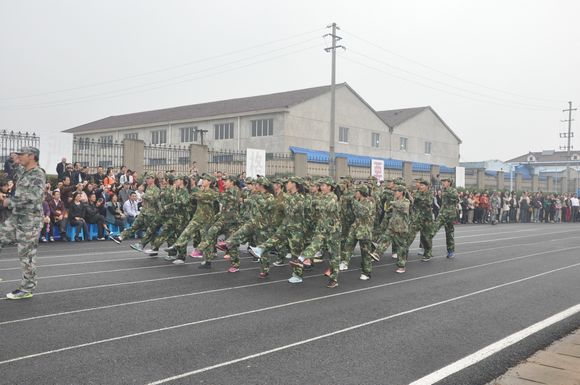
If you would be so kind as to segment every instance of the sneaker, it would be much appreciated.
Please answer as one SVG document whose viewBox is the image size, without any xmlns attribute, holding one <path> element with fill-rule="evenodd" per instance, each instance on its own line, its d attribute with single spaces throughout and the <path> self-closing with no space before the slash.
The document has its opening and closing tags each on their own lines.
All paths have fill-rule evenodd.
<svg viewBox="0 0 580 385">
<path fill-rule="evenodd" d="M 299 260 L 300 259 L 290 260 L 289 264 L 294 267 L 303 268 L 304 266 L 304 264 Z"/>
<path fill-rule="evenodd" d="M 455 256 L 454 252 L 452 251 L 448 251 L 447 255 L 446 257 L 450 259 L 454 258 Z"/>
<path fill-rule="evenodd" d="M 139 243 L 134 243 L 136 244 L 131 244 L 130 247 L 131 248 L 136 251 L 140 251 L 139 252 L 143 251 L 142 245 Z"/>
<path fill-rule="evenodd" d="M 239 272 L 239 267 L 231 266 L 228 270 L 229 273 L 234 273 Z"/>
<path fill-rule="evenodd" d="M 344 271 L 348 270 L 348 264 L 345 262 L 341 262 L 339 266 L 339 271 Z"/>
<path fill-rule="evenodd" d="M 223 251 L 227 251 L 228 250 L 228 246 L 226 242 L 224 241 L 219 241 L 215 246 L 217 250 Z"/>
<path fill-rule="evenodd" d="M 260 272 L 259 274 L 259 278 L 262 279 L 268 278 L 266 277 L 270 274 L 267 272 Z"/>
<path fill-rule="evenodd" d="M 330 267 L 326 269 L 325 270 L 323 274 L 328 277 L 330 277 L 332 274 L 332 270 Z"/>
<path fill-rule="evenodd" d="M 304 266 L 312 266 L 312 263 L 310 259 L 306 259 L 302 262 Z"/>
<path fill-rule="evenodd" d="M 105 237 L 101 237 L 96 239 L 99 241 L 104 241 L 107 239 Z"/>
<path fill-rule="evenodd" d="M 121 244 L 122 240 L 122 238 L 121 236 L 113 235 L 109 233 L 108 237 L 116 243 L 119 244 Z"/>
<path fill-rule="evenodd" d="M 363 274 L 360 275 L 359 279 L 365 281 L 370 279 L 371 278 L 370 275 L 367 275 L 363 273 Z"/>
<path fill-rule="evenodd" d="M 181 264 L 185 264 L 185 259 L 178 258 L 173 261 L 173 264 L 179 265 Z"/>
<path fill-rule="evenodd" d="M 49 238 L 49 242 L 54 242 L 55 241 L 54 237 L 50 236 Z"/>
<path fill-rule="evenodd" d="M 289 279 L 288 278 L 288 282 L 292 284 L 296 284 L 304 282 L 303 281 L 303 279 L 301 277 L 294 275 Z"/>
<path fill-rule="evenodd" d="M 371 258 L 372 259 L 377 262 L 381 261 L 380 260 L 380 255 L 375 251 L 371 251 L 369 254 Z"/>
<path fill-rule="evenodd" d="M 293 254 L 290 253 L 286 254 L 285 259 L 292 259 L 292 255 Z"/>
<path fill-rule="evenodd" d="M 6 298 L 12 300 L 18 300 L 22 299 L 31 298 L 34 296 L 31 292 L 25 290 L 17 289 L 6 295 Z"/>
<path fill-rule="evenodd" d="M 190 253 L 190 257 L 193 258 L 201 258 L 203 257 L 203 253 L 200 251 L 196 249 L 195 249 Z"/>
<path fill-rule="evenodd" d="M 418 256 L 422 256 L 424 255 L 424 251 L 423 249 L 419 249 L 419 250 L 417 254 Z"/>
<path fill-rule="evenodd" d="M 211 267 L 211 262 L 207 261 L 205 261 L 201 263 L 198 267 L 198 269 L 210 269 Z"/>
<path fill-rule="evenodd" d="M 144 253 L 151 257 L 155 257 L 158 256 L 158 251 L 156 250 L 150 249 L 148 249 L 143 251 Z"/>
<path fill-rule="evenodd" d="M 168 252 L 172 251 L 176 249 L 175 245 L 170 245 L 172 246 L 169 246 L 163 249 L 164 252 Z"/>
<path fill-rule="evenodd" d="M 259 247 L 254 247 L 250 246 L 249 249 L 249 253 L 255 258 L 261 258 L 262 252 L 263 254 L 264 249 Z"/>
<path fill-rule="evenodd" d="M 260 258 L 255 256 L 252 256 L 252 261 L 253 263 L 257 263 L 260 262 Z"/>
<path fill-rule="evenodd" d="M 279 267 L 287 265 L 285 264 L 287 263 L 283 260 L 278 260 L 273 263 L 273 266 Z"/>
<path fill-rule="evenodd" d="M 404 267 L 401 267 L 397 268 L 395 272 L 399 274 L 405 273 L 405 271 L 406 271 Z"/>
<path fill-rule="evenodd" d="M 229 254 L 225 254 L 223 257 L 224 260 L 231 260 L 231 256 Z"/>
<path fill-rule="evenodd" d="M 331 279 L 326 286 L 328 288 L 334 288 L 338 287 L 338 282 L 334 280 Z"/>
<path fill-rule="evenodd" d="M 431 257 L 425 256 L 424 255 L 421 259 L 422 262 L 427 262 L 431 261 Z"/>
<path fill-rule="evenodd" d="M 177 258 L 174 256 L 168 255 L 164 257 L 164 260 L 167 261 L 172 262 L 176 260 Z"/>
<path fill-rule="evenodd" d="M 397 253 L 393 253 L 392 256 L 393 259 L 398 259 L 398 257 Z"/>
<path fill-rule="evenodd" d="M 49 242 L 48 241 L 46 237 L 45 237 L 41 237 L 40 241 L 43 243 Z"/>
<path fill-rule="evenodd" d="M 322 258 L 314 257 L 312 260 L 313 263 L 315 264 L 322 263 L 324 260 Z"/>
</svg>

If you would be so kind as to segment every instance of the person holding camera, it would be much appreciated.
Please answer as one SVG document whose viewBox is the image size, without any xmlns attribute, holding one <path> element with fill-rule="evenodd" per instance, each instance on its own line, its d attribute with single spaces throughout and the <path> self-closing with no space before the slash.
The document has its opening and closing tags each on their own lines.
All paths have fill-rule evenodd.
<svg viewBox="0 0 580 385">
<path fill-rule="evenodd" d="M 48 202 L 50 211 L 51 231 L 49 238 L 49 241 L 54 241 L 55 232 L 55 228 L 59 227 L 58 228 L 60 233 L 60 239 L 63 241 L 69 241 L 66 233 L 67 217 L 67 213 L 65 208 L 64 203 L 61 199 L 61 195 L 60 191 L 56 190 L 52 192 L 52 199 Z"/>
</svg>

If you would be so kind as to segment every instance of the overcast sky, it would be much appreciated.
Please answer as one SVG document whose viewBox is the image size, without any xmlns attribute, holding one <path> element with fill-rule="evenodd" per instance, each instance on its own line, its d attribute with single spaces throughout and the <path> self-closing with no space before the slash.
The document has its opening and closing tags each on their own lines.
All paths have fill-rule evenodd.
<svg viewBox="0 0 580 385">
<path fill-rule="evenodd" d="M 338 54 L 337 82 L 348 82 L 376 111 L 430 105 L 462 140 L 461 161 L 508 159 L 528 152 L 555 149 L 566 143 L 558 135 L 567 129 L 564 110 L 569 100 L 580 105 L 580 0 L 487 0 L 323 1 L 303 0 L 283 1 L 248 0 L 244 1 L 124 0 L 78 1 L 0 1 L 0 129 L 35 131 L 45 141 L 54 141 L 56 132 L 112 115 L 318 86 L 330 83 L 330 56 L 322 50 L 331 40 L 324 37 L 328 23 L 337 22 L 347 50 Z"/>
</svg>

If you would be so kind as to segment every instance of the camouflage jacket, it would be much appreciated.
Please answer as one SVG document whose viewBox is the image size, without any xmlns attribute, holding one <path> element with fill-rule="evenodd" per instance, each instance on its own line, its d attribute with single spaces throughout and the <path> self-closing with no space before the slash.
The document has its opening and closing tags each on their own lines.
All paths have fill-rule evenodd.
<svg viewBox="0 0 580 385">
<path fill-rule="evenodd" d="M 431 191 L 422 192 L 417 190 L 414 195 L 413 208 L 411 217 L 413 221 L 419 221 L 424 222 L 433 220 L 433 214 L 432 210 L 433 202 L 433 195 Z"/>
<path fill-rule="evenodd" d="M 233 187 L 226 190 L 219 195 L 218 200 L 220 204 L 220 212 L 218 215 L 219 219 L 229 223 L 236 223 L 239 221 L 240 211 L 240 192 L 237 187 Z"/>
<path fill-rule="evenodd" d="M 46 182 L 46 175 L 39 166 L 26 171 L 20 165 L 15 172 L 19 175 L 16 185 L 15 195 L 10 198 L 8 208 L 12 210 L 12 214 L 16 216 L 29 218 L 31 223 L 39 223 L 42 219 L 43 213 L 42 202 L 44 199 L 44 190 Z"/>
<path fill-rule="evenodd" d="M 188 220 L 189 216 L 186 208 L 189 204 L 189 195 L 187 189 L 183 188 L 176 188 L 170 190 L 167 195 L 166 213 L 169 220 L 174 221 L 183 222 Z"/>
<path fill-rule="evenodd" d="M 353 225 L 352 223 L 351 231 L 354 232 L 356 239 L 363 240 L 373 239 L 373 226 L 376 214 L 376 203 L 371 197 L 360 200 L 353 199 L 353 211 L 355 218 Z"/>
<path fill-rule="evenodd" d="M 192 193 L 191 196 L 197 201 L 197 205 L 194 217 L 200 219 L 207 221 L 211 220 L 215 214 L 215 208 L 214 204 L 218 198 L 218 192 L 210 188 L 208 189 L 200 189 Z"/>
<path fill-rule="evenodd" d="M 459 199 L 458 193 L 456 189 L 452 187 L 449 187 L 442 190 L 442 203 L 440 211 L 440 215 L 450 218 L 457 218 L 457 206 Z"/>
<path fill-rule="evenodd" d="M 251 208 L 251 222 L 257 229 L 262 230 L 267 229 L 271 224 L 271 215 L 273 208 L 274 203 L 274 199 L 272 195 L 268 193 L 255 193 L 253 198 L 253 202 Z"/>
<path fill-rule="evenodd" d="M 159 205 L 160 189 L 155 185 L 151 185 L 153 186 L 148 187 L 143 195 L 142 200 L 142 213 L 146 214 L 150 214 L 155 212 L 159 209 Z"/>
<path fill-rule="evenodd" d="M 390 203 L 393 201 L 394 197 L 394 191 L 388 188 L 385 188 L 382 193 L 381 195 L 381 199 L 380 203 L 383 207 L 384 213 L 384 218 L 388 220 L 391 216 Z"/>
<path fill-rule="evenodd" d="M 172 196 L 172 190 L 173 190 L 172 186 L 167 186 L 160 189 L 159 198 L 159 207 L 158 216 L 165 217 L 171 215 L 168 210 L 171 210 Z"/>
<path fill-rule="evenodd" d="M 322 194 L 322 192 L 316 202 L 316 212 L 315 216 L 317 217 L 316 228 L 316 232 L 324 234 L 332 234 L 341 231 L 340 212 L 337 196 L 334 193 Z"/>
<path fill-rule="evenodd" d="M 271 214 L 272 216 L 272 225 L 276 228 L 281 225 L 284 219 L 285 214 L 284 214 L 286 203 L 287 198 L 287 194 L 283 193 L 277 194 L 279 195 L 274 195 L 273 200 L 273 210 Z"/>
<path fill-rule="evenodd" d="M 282 224 L 287 230 L 292 231 L 302 231 L 304 222 L 304 197 L 299 193 L 292 194 L 285 194 L 286 198 L 284 206 L 284 216 Z"/>
<path fill-rule="evenodd" d="M 340 202 L 340 214 L 341 218 L 342 226 L 349 226 L 353 223 L 355 219 L 355 215 L 353 211 L 353 207 L 354 195 L 351 191 L 346 191 L 341 195 Z"/>
<path fill-rule="evenodd" d="M 391 211 L 391 217 L 387 228 L 390 233 L 399 234 L 404 234 L 408 232 L 409 220 L 409 214 L 410 204 L 409 199 L 403 198 L 399 200 L 396 199 L 390 202 L 389 206 Z"/>
</svg>

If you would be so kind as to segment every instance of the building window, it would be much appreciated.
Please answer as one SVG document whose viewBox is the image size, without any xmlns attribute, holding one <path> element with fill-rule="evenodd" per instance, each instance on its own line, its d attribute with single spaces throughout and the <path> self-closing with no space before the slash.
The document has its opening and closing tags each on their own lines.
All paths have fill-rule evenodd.
<svg viewBox="0 0 580 385">
<path fill-rule="evenodd" d="M 273 136 L 273 119 L 262 119 L 260 120 L 252 120 L 251 123 L 252 124 L 251 135 L 252 137 L 265 136 Z"/>
<path fill-rule="evenodd" d="M 180 128 L 180 134 L 181 142 L 184 143 L 193 142 L 197 142 L 198 136 L 198 132 L 197 127 L 184 127 Z"/>
<path fill-rule="evenodd" d="M 165 158 L 150 158 L 149 161 L 149 165 L 152 166 L 166 165 L 167 163 L 167 159 Z"/>
<path fill-rule="evenodd" d="M 151 144 L 155 145 L 166 144 L 167 142 L 167 131 L 165 130 L 158 130 L 156 131 L 152 131 L 151 134 Z"/>
<path fill-rule="evenodd" d="M 99 139 L 100 142 L 104 144 L 112 144 L 113 142 L 113 136 L 111 135 L 107 136 L 101 136 Z"/>
<path fill-rule="evenodd" d="M 78 149 L 81 150 L 88 150 L 90 147 L 90 139 L 88 138 L 82 138 L 82 137 L 78 139 Z"/>
<path fill-rule="evenodd" d="M 425 142 L 425 154 L 430 155 L 431 153 L 431 149 L 432 143 L 430 142 Z"/>
<path fill-rule="evenodd" d="M 126 133 L 128 134 L 124 134 L 124 139 L 138 140 L 138 133 Z"/>
<path fill-rule="evenodd" d="M 224 123 L 220 124 L 215 124 L 214 127 L 214 139 L 217 140 L 228 139 L 232 139 L 234 138 L 233 127 L 233 123 Z"/>
<path fill-rule="evenodd" d="M 339 142 L 342 143 L 348 143 L 348 137 L 349 131 L 348 127 L 339 127 Z"/>
<path fill-rule="evenodd" d="M 380 134 L 378 133 L 372 133 L 372 135 L 371 146 L 375 148 L 379 148 L 380 142 Z"/>
<path fill-rule="evenodd" d="M 408 138 L 404 137 L 400 137 L 400 150 L 403 151 L 407 151 L 408 145 Z"/>
</svg>

